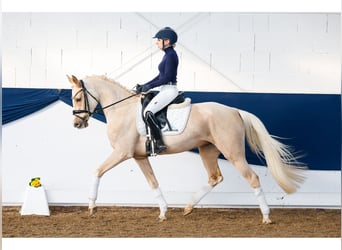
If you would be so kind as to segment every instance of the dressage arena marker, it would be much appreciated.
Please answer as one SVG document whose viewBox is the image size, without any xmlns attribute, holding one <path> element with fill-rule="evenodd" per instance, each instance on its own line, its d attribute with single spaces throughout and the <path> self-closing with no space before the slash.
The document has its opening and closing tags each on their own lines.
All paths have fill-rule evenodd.
<svg viewBox="0 0 342 250">
<path fill-rule="evenodd" d="M 50 213 L 48 203 L 44 186 L 36 187 L 27 186 L 26 188 L 24 202 L 20 211 L 21 215 L 37 215 L 50 216 Z"/>
</svg>

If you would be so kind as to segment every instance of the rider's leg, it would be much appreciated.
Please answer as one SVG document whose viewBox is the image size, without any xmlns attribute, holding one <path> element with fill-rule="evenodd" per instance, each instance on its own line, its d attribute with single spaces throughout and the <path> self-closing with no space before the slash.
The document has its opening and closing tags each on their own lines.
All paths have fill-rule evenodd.
<svg viewBox="0 0 342 250">
<path fill-rule="evenodd" d="M 176 85 L 163 85 L 160 89 L 160 91 L 150 102 L 146 107 L 144 112 L 150 111 L 154 114 L 156 113 L 168 105 L 172 101 L 176 98 L 178 94 L 178 90 Z"/>
<path fill-rule="evenodd" d="M 153 113 L 150 111 L 149 111 L 145 113 L 145 120 L 148 125 L 150 129 L 152 138 L 155 140 L 155 149 L 156 153 L 160 153 L 162 151 L 167 149 L 167 147 L 164 143 L 162 139 L 162 134 L 159 127 L 155 117 Z"/>
<path fill-rule="evenodd" d="M 151 133 L 156 142 L 156 153 L 158 153 L 166 149 L 167 148 L 164 143 L 162 139 L 162 135 L 159 127 L 154 115 L 156 113 L 162 109 L 166 106 L 173 100 L 177 97 L 178 93 L 177 87 L 174 85 L 166 85 L 162 86 L 160 91 L 150 102 L 145 109 L 144 112 L 145 121 L 146 121 L 151 130 Z"/>
</svg>

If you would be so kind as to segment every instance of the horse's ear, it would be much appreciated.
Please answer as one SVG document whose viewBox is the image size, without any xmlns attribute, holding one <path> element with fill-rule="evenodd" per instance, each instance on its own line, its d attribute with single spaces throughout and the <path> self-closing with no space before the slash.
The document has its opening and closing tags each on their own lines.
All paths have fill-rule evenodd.
<svg viewBox="0 0 342 250">
<path fill-rule="evenodd" d="M 78 78 L 73 75 L 71 77 L 67 75 L 67 77 L 70 83 L 75 84 L 77 87 L 81 87 L 81 84 L 80 81 L 77 79 Z"/>
</svg>

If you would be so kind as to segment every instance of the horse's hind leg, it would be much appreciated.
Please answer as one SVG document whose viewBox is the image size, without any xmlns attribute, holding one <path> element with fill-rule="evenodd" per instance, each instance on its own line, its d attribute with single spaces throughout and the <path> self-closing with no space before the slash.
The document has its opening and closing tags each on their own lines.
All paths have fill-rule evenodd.
<svg viewBox="0 0 342 250">
<path fill-rule="evenodd" d="M 242 143 L 235 143 L 233 148 L 228 152 L 228 150 L 224 150 L 222 151 L 224 155 L 238 170 L 241 174 L 247 181 L 253 189 L 255 194 L 261 211 L 263 216 L 263 223 L 268 224 L 272 223 L 269 217 L 270 210 L 268 206 L 263 192 L 261 187 L 258 175 L 254 172 L 247 162 L 244 155 L 245 155 L 244 144 Z"/>
<path fill-rule="evenodd" d="M 226 114 L 230 114 L 230 116 L 224 120 L 215 120 L 211 126 L 212 135 L 213 143 L 216 147 L 224 156 L 228 160 L 235 166 L 242 176 L 246 179 L 249 184 L 253 189 L 257 199 L 261 212 L 263 216 L 263 223 L 271 223 L 269 216 L 270 211 L 260 184 L 259 177 L 248 164 L 245 157 L 245 129 L 238 111 L 234 110 L 231 112 Z"/>
<path fill-rule="evenodd" d="M 193 207 L 219 183 L 223 180 L 223 178 L 218 165 L 218 157 L 220 153 L 215 146 L 211 144 L 206 144 L 208 145 L 200 146 L 199 148 L 199 152 L 204 165 L 207 171 L 209 180 L 208 179 L 208 184 L 205 185 L 198 191 L 192 196 L 192 198 L 188 204 L 185 208 L 183 214 L 186 215 L 190 214 L 193 210 Z"/>
<path fill-rule="evenodd" d="M 239 171 L 243 177 L 245 177 L 248 182 L 253 189 L 259 205 L 261 212 L 263 216 L 263 221 L 261 221 L 265 224 L 269 224 L 273 222 L 269 219 L 269 216 L 270 210 L 266 202 L 266 200 L 263 192 L 261 187 L 258 175 L 254 172 L 247 162 L 245 158 L 244 157 L 238 160 L 235 160 L 232 162 L 236 167 Z"/>
</svg>

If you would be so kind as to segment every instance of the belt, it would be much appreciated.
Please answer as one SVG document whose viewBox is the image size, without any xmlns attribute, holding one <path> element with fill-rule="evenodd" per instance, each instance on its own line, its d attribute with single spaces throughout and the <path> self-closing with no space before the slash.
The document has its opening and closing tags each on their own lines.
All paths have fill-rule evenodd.
<svg viewBox="0 0 342 250">
<path fill-rule="evenodd" d="M 167 82 L 169 83 L 165 84 L 166 85 L 177 85 L 177 82 Z"/>
</svg>

